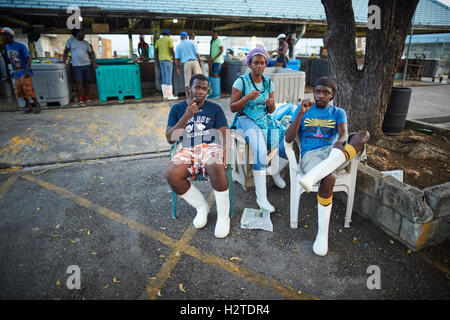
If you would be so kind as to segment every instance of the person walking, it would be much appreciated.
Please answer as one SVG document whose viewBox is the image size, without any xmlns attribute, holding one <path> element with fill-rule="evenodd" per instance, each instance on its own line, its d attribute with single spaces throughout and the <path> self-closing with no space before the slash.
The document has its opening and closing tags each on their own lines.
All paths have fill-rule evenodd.
<svg viewBox="0 0 450 320">
<path fill-rule="evenodd" d="M 186 91 L 186 97 L 190 98 L 189 97 L 190 90 L 189 89 L 189 81 L 193 75 L 202 73 L 201 64 L 201 59 L 199 55 L 193 42 L 186 39 L 188 36 L 186 32 L 181 32 L 180 37 L 182 42 L 176 46 L 175 53 L 175 62 L 178 75 L 181 75 L 180 63 L 183 67 L 185 87 Z"/>
<path fill-rule="evenodd" d="M 172 77 L 174 55 L 175 57 L 173 40 L 170 38 L 170 34 L 169 30 L 165 29 L 162 33 L 162 37 L 156 41 L 155 46 L 155 60 L 159 62 L 161 73 L 161 87 L 163 94 L 164 99 L 172 100 L 176 100 L 179 98 L 174 96 L 173 97 Z"/>
<path fill-rule="evenodd" d="M 12 66 L 12 73 L 11 75 L 13 79 L 17 98 L 22 98 L 25 102 L 24 114 L 32 112 L 35 114 L 41 113 L 41 108 L 36 97 L 32 82 L 32 78 L 33 72 L 31 68 L 32 59 L 25 45 L 19 42 L 14 41 L 15 34 L 13 30 L 7 27 L 4 27 L 1 32 L 3 41 L 6 45 L 6 52 Z M 31 106 L 30 99 L 32 99 L 35 105 L 34 107 Z"/>
</svg>

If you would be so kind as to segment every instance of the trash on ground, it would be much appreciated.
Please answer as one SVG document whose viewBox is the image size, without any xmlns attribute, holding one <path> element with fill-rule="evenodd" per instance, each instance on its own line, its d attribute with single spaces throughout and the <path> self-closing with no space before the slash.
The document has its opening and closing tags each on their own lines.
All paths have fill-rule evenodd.
<svg viewBox="0 0 450 320">
<path fill-rule="evenodd" d="M 273 232 L 273 225 L 270 219 L 270 212 L 260 209 L 245 208 L 241 220 L 241 228 L 246 229 L 260 229 L 268 231 Z"/>
</svg>

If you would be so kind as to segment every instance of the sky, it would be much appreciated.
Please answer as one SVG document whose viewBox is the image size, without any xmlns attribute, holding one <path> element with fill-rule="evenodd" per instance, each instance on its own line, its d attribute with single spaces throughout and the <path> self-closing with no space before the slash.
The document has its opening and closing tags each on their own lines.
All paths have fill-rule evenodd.
<svg viewBox="0 0 450 320">
<path fill-rule="evenodd" d="M 450 6 L 450 0 L 438 0 L 438 1 L 443 3 L 447 5 L 448 6 Z"/>
</svg>

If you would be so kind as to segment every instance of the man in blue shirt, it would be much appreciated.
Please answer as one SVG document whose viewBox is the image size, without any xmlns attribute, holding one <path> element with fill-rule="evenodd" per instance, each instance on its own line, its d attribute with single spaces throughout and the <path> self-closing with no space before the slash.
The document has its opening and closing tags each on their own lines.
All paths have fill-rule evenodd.
<svg viewBox="0 0 450 320">
<path fill-rule="evenodd" d="M 197 51 L 195 45 L 192 41 L 187 40 L 188 36 L 187 32 L 181 32 L 180 37 L 182 42 L 176 46 L 175 53 L 175 62 L 178 75 L 181 75 L 180 62 L 183 66 L 186 91 L 186 95 L 189 99 L 189 81 L 193 75 L 202 73 L 201 64 L 201 60 L 200 56 Z"/>
<path fill-rule="evenodd" d="M 291 143 L 298 134 L 301 144 L 301 156 L 300 169 L 306 174 L 298 181 L 308 193 L 314 184 L 320 181 L 318 193 L 318 232 L 313 247 L 314 253 L 320 256 L 326 256 L 328 249 L 328 228 L 331 211 L 333 190 L 336 178 L 332 173 L 364 148 L 364 144 L 371 138 L 367 131 L 361 131 L 353 135 L 349 139 L 347 127 L 347 117 L 344 109 L 328 104 L 333 98 L 337 89 L 336 82 L 326 76 L 317 80 L 314 85 L 314 103 L 308 99 L 302 100 L 299 112 L 287 130 L 285 136 L 286 142 Z"/>
<path fill-rule="evenodd" d="M 228 127 L 226 118 L 222 109 L 218 104 L 206 100 L 208 85 L 208 79 L 202 74 L 196 74 L 190 80 L 190 96 L 184 101 L 173 105 L 170 112 L 166 132 L 167 141 L 171 144 L 182 139 L 182 148 L 173 157 L 166 168 L 165 177 L 171 188 L 175 192 L 196 209 L 197 213 L 193 223 L 195 228 L 201 228 L 205 226 L 210 208 L 203 195 L 188 179 L 200 175 L 210 180 L 215 196 L 217 211 L 217 220 L 215 230 L 215 237 L 222 238 L 227 236 L 230 230 L 228 181 L 225 170 L 227 165 L 226 159 L 226 136 Z"/>
<path fill-rule="evenodd" d="M 24 99 L 26 105 L 24 109 L 24 113 L 28 113 L 32 112 L 36 114 L 40 112 L 41 108 L 37 100 L 32 81 L 32 77 L 33 73 L 31 69 L 31 64 L 32 60 L 27 48 L 24 44 L 14 41 L 14 31 L 6 26 L 1 32 L 3 38 L 3 42 L 6 43 L 6 49 L 8 57 L 12 66 L 12 77 L 14 80 L 14 85 L 16 93 L 16 97 Z M 34 107 L 31 106 L 30 99 L 32 99 L 35 105 Z"/>
</svg>

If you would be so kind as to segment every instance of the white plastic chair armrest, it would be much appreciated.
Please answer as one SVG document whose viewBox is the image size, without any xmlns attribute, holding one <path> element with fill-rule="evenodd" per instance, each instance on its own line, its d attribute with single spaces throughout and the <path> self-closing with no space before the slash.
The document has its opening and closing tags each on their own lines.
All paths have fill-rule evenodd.
<svg viewBox="0 0 450 320">
<path fill-rule="evenodd" d="M 295 154 L 293 149 L 293 145 L 294 141 L 293 141 L 289 143 L 284 140 L 286 139 L 283 139 L 284 144 L 285 148 L 285 152 L 289 162 L 289 166 L 290 170 L 292 170 L 294 174 L 297 174 L 298 172 L 298 166 Z"/>
</svg>

